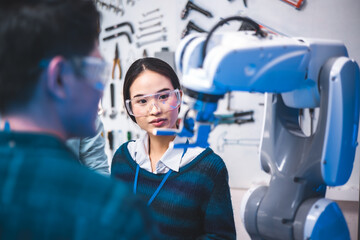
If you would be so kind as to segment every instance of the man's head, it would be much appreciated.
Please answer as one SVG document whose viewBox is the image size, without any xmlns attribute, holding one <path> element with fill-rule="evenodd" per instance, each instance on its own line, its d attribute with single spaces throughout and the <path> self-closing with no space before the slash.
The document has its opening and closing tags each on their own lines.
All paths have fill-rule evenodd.
<svg viewBox="0 0 360 240">
<path fill-rule="evenodd" d="M 63 122 L 75 117 L 81 118 L 85 121 L 93 121 L 93 116 L 81 115 L 82 104 L 86 104 L 84 100 L 88 100 L 88 104 L 97 104 L 102 92 L 91 95 L 92 89 L 81 89 L 85 92 L 79 92 L 81 86 L 76 86 L 75 80 L 84 82 L 86 77 L 82 74 L 84 66 L 84 59 L 89 56 L 100 57 L 97 47 L 97 42 L 99 31 L 99 14 L 92 0 L 14 0 L 10 1 L 1 1 L 0 7 L 0 111 L 5 115 L 15 109 L 20 109 L 29 104 L 34 103 L 33 99 L 45 99 L 38 96 L 40 87 L 43 95 L 48 96 L 53 105 L 49 105 L 60 117 Z M 65 126 L 68 135 L 82 135 L 87 133 L 71 133 L 77 126 Z M 78 100 L 75 95 L 70 92 L 78 87 Z M 68 101 L 73 101 L 72 106 Z"/>
</svg>

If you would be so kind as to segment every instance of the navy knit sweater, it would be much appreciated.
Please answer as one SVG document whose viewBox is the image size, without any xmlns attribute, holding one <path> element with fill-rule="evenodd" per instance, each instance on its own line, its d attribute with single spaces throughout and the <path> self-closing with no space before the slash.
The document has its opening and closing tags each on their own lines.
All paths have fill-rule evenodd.
<svg viewBox="0 0 360 240">
<path fill-rule="evenodd" d="M 209 148 L 207 148 L 191 162 L 185 166 L 180 168 L 179 172 L 172 172 L 156 197 L 150 206 L 155 213 L 156 220 L 159 225 L 161 239 L 235 239 L 236 237 L 230 193 L 228 182 L 228 175 L 226 167 L 222 159 Z M 117 150 L 112 161 L 111 172 L 113 177 L 124 181 L 133 187 L 137 164 L 132 158 L 125 143 Z M 137 194 L 143 197 L 146 202 L 149 200 L 158 187 L 165 175 L 166 174 L 154 174 L 145 170 L 140 167 L 137 186 Z"/>
</svg>

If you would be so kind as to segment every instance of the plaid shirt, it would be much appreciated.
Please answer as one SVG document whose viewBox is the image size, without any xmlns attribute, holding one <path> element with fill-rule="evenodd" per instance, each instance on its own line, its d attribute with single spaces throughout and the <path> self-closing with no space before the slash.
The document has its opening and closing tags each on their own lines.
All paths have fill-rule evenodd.
<svg viewBox="0 0 360 240">
<path fill-rule="evenodd" d="M 53 136 L 27 133 L 0 132 L 0 239 L 153 239 L 153 226 L 148 210 L 145 205 L 133 196 L 123 184 L 91 171 L 77 161 L 74 155 L 67 148 L 63 142 Z"/>
</svg>

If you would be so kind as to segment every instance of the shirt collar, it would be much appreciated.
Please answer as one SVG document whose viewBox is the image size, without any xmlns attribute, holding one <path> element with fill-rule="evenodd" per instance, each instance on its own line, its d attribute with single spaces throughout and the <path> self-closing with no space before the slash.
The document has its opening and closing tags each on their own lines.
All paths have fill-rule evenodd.
<svg viewBox="0 0 360 240">
<path fill-rule="evenodd" d="M 184 151 L 186 151 L 186 149 L 180 148 L 173 148 L 173 145 L 176 144 L 182 143 L 186 143 L 187 139 L 186 137 L 182 137 L 176 136 L 173 142 L 174 144 L 170 146 L 169 147 L 160 160 L 166 166 L 174 171 L 178 172 L 181 165 L 181 163 Z"/>
<path fill-rule="evenodd" d="M 148 134 L 146 133 L 135 142 L 135 146 L 130 146 L 129 150 L 131 154 L 134 159 L 141 167 L 147 169 L 145 170 L 151 171 L 151 165 L 150 160 L 148 154 L 149 147 Z M 156 168 L 155 173 L 159 172 L 163 172 L 164 166 L 174 171 L 178 172 L 181 165 L 182 158 L 183 152 L 186 150 L 181 148 L 175 150 L 171 145 L 161 158 L 157 164 Z M 175 136 L 174 142 L 175 144 L 180 143 L 186 143 L 187 139 L 186 137 Z"/>
</svg>

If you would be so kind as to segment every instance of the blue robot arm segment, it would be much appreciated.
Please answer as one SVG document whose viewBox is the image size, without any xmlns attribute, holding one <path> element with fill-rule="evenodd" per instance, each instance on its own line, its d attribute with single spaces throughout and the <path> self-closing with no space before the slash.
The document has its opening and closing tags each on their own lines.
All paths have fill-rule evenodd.
<svg viewBox="0 0 360 240">
<path fill-rule="evenodd" d="M 323 86 L 322 92 L 326 97 L 328 104 L 326 131 L 324 142 L 321 169 L 323 178 L 326 184 L 330 186 L 336 186 L 345 184 L 351 175 L 357 143 L 357 137 L 359 118 L 359 92 L 360 86 L 359 81 L 359 69 L 356 63 L 345 57 L 331 59 L 324 65 L 320 79 L 325 80 Z"/>
</svg>

